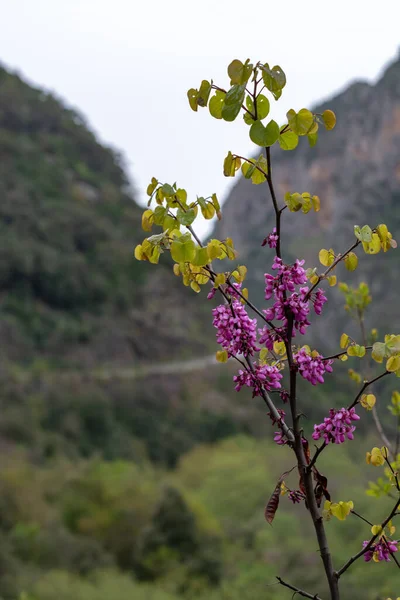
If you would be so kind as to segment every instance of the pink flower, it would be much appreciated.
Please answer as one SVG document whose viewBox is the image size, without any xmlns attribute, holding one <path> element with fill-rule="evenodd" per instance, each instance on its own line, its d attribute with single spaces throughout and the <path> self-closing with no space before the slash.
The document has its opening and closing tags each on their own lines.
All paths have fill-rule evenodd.
<svg viewBox="0 0 400 600">
<path fill-rule="evenodd" d="M 258 365 L 254 362 L 254 372 L 239 370 L 238 375 L 234 376 L 233 380 L 235 383 L 235 390 L 238 391 L 244 386 L 251 387 L 253 388 L 253 397 L 262 395 L 262 389 L 269 391 L 272 389 L 279 389 L 281 386 L 280 380 L 282 379 L 282 375 L 278 368 L 278 367 L 266 364 L 262 365 Z"/>
<path fill-rule="evenodd" d="M 239 301 L 234 300 L 231 305 L 228 304 L 220 305 L 212 310 L 214 315 L 213 324 L 217 331 L 217 342 L 226 350 L 230 356 L 241 354 L 247 355 L 259 350 L 256 337 L 257 324 L 256 319 L 250 319 L 243 305 Z"/>
<path fill-rule="evenodd" d="M 347 439 L 351 440 L 354 439 L 353 431 L 355 431 L 355 427 L 351 422 L 361 419 L 356 413 L 354 407 L 349 410 L 344 408 L 338 410 L 330 409 L 328 418 L 324 418 L 324 422 L 318 425 L 314 425 L 314 431 L 312 435 L 313 439 L 317 440 L 323 437 L 326 444 L 332 442 L 338 444 L 343 443 Z"/>
<path fill-rule="evenodd" d="M 312 383 L 312 385 L 316 385 L 319 383 L 324 383 L 323 374 L 332 372 L 332 366 L 333 360 L 324 360 L 322 356 L 319 355 L 315 356 L 311 356 L 304 347 L 293 356 L 297 364 L 300 375 L 304 378 Z"/>
<path fill-rule="evenodd" d="M 274 227 L 272 231 L 263 241 L 261 245 L 265 246 L 267 243 L 270 248 L 276 248 L 279 237 L 276 232 L 276 227 Z"/>
<path fill-rule="evenodd" d="M 371 561 L 372 558 L 374 558 L 378 561 L 383 561 L 390 562 L 390 553 L 394 553 L 398 551 L 398 544 L 399 542 L 384 538 L 381 538 L 380 541 L 372 545 L 369 549 L 364 555 L 364 560 L 367 562 Z M 369 544 L 369 541 L 363 541 L 363 549 Z"/>
</svg>

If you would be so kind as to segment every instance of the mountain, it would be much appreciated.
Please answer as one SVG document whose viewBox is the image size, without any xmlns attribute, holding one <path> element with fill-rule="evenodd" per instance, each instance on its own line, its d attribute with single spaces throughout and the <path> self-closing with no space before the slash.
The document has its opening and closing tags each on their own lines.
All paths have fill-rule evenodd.
<svg viewBox="0 0 400 600">
<path fill-rule="evenodd" d="M 272 149 L 272 174 L 277 196 L 282 207 L 285 192 L 309 192 L 321 198 L 321 212 L 308 214 L 283 212 L 282 243 L 286 259 L 305 258 L 307 267 L 319 266 L 318 253 L 321 248 L 333 248 L 337 253 L 345 251 L 354 241 L 353 226 L 368 224 L 373 227 L 381 223 L 387 224 L 395 239 L 400 239 L 400 59 L 388 66 L 381 77 L 374 85 L 364 82 L 355 82 L 342 92 L 311 109 L 319 113 L 328 108 L 336 112 L 337 124 L 333 131 L 320 131 L 317 145 L 311 149 L 303 137 L 295 151 L 285 152 L 276 147 Z M 261 249 L 261 241 L 275 226 L 272 205 L 266 185 L 254 185 L 241 176 L 223 205 L 223 217 L 215 232 L 216 237 L 232 237 L 240 255 L 240 262 L 249 268 L 248 284 L 253 297 L 260 306 L 263 302 L 263 274 L 270 269 L 273 251 L 266 247 Z M 364 280 L 370 285 L 373 301 L 369 322 L 383 331 L 391 331 L 398 319 L 397 300 L 400 289 L 395 277 L 399 262 L 398 251 L 367 257 L 363 251 L 358 251 L 359 267 L 352 275 L 340 268 L 338 279 L 354 284 Z M 328 319 L 319 321 L 312 341 L 337 347 L 338 337 L 334 324 L 339 308 L 343 317 L 341 325 L 351 329 L 342 309 L 343 297 L 335 290 L 329 290 Z M 259 239 L 259 245 L 253 243 Z"/>
<path fill-rule="evenodd" d="M 161 360 L 181 355 L 184 346 L 186 354 L 205 352 L 203 326 L 189 325 L 201 321 L 201 304 L 171 276 L 168 262 L 157 270 L 134 260 L 131 251 L 140 238 L 141 211 L 135 202 L 123 168 L 122 156 L 99 143 L 78 112 L 67 108 L 52 95 L 31 87 L 18 76 L 0 67 L 0 338 L 3 358 L 29 363 L 40 357 L 58 365 L 80 367 L 104 363 L 132 364 L 145 359 Z M 189 311 L 194 318 L 184 322 L 176 308 Z"/>
</svg>

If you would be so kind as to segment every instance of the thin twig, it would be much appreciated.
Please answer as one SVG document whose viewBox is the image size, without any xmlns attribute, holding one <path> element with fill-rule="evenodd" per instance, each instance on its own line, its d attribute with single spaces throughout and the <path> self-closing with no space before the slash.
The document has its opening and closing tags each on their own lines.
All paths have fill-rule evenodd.
<svg viewBox="0 0 400 600">
<path fill-rule="evenodd" d="M 389 371 L 385 371 L 385 372 L 381 374 L 373 379 L 369 381 L 364 382 L 364 383 L 361 389 L 358 393 L 356 397 L 353 402 L 349 405 L 348 410 L 349 410 L 355 406 L 358 402 L 366 388 L 370 385 L 374 383 L 385 376 L 391 374 Z"/>
<path fill-rule="evenodd" d="M 317 594 L 313 595 L 307 592 L 284 581 L 280 577 L 276 577 L 276 578 L 281 585 L 290 589 L 301 596 L 313 600 L 322 600 L 322 598 Z"/>
</svg>

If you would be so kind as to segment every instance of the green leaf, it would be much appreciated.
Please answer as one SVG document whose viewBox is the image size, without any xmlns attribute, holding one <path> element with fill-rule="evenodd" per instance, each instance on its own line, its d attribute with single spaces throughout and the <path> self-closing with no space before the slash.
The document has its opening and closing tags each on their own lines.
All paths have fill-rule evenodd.
<svg viewBox="0 0 400 600">
<path fill-rule="evenodd" d="M 160 226 L 162 225 L 165 218 L 168 213 L 168 209 L 164 207 L 160 206 L 157 206 L 154 211 L 154 222 L 155 224 Z"/>
<path fill-rule="evenodd" d="M 188 90 L 187 95 L 191 109 L 197 113 L 198 105 L 197 101 L 198 97 L 198 90 L 191 88 L 192 89 Z"/>
<path fill-rule="evenodd" d="M 217 90 L 214 96 L 210 99 L 209 104 L 209 111 L 212 116 L 217 119 L 222 119 L 222 109 L 224 104 L 224 100 L 226 95 L 224 92 Z"/>
<path fill-rule="evenodd" d="M 167 196 L 172 196 L 175 194 L 175 190 L 174 189 L 171 185 L 167 184 L 164 184 L 161 189 L 164 195 Z"/>
<path fill-rule="evenodd" d="M 245 85 L 233 85 L 229 91 L 226 94 L 223 105 L 221 114 L 223 119 L 230 122 L 235 120 L 241 109 L 245 94 Z"/>
<path fill-rule="evenodd" d="M 272 94 L 277 101 L 282 94 L 282 90 L 286 84 L 286 78 L 285 74 L 281 68 L 277 65 L 270 69 L 268 63 L 266 63 L 261 67 L 262 73 L 263 81 L 266 87 Z"/>
<path fill-rule="evenodd" d="M 272 119 L 265 127 L 259 119 L 252 124 L 249 134 L 252 141 L 256 144 L 260 146 L 265 147 L 271 146 L 278 140 L 280 132 L 278 124 Z"/>
<path fill-rule="evenodd" d="M 310 111 L 306 109 L 302 109 L 297 113 L 291 108 L 287 113 L 288 122 L 293 132 L 300 136 L 306 136 L 314 126 L 314 115 Z"/>
<path fill-rule="evenodd" d="M 236 59 L 229 64 L 228 69 L 228 74 L 231 80 L 231 85 L 236 84 L 245 84 L 248 80 L 251 74 L 253 67 L 250 63 L 250 59 L 246 60 L 244 65 L 240 60 Z"/>
<path fill-rule="evenodd" d="M 191 238 L 185 236 L 187 235 L 183 235 L 179 238 L 175 238 L 171 245 L 170 249 L 173 260 L 178 263 L 189 262 L 193 260 L 196 255 L 196 248 L 195 244 Z"/>
<path fill-rule="evenodd" d="M 345 258 L 344 260 L 346 269 L 350 271 L 354 271 L 357 267 L 358 263 L 358 259 L 357 255 L 353 252 L 350 252 Z"/>
<path fill-rule="evenodd" d="M 189 209 L 185 211 L 180 208 L 179 208 L 176 215 L 177 218 L 180 223 L 185 226 L 190 226 L 196 218 L 196 214 L 194 209 Z"/>
<path fill-rule="evenodd" d="M 266 158 L 261 154 L 257 160 L 252 159 L 244 162 L 241 169 L 243 174 L 246 179 L 251 179 L 253 184 L 260 184 L 266 181 L 266 176 L 263 174 L 268 172 L 268 164 Z M 260 168 L 263 172 L 259 171 Z"/>
<path fill-rule="evenodd" d="M 206 266 L 210 261 L 207 250 L 207 247 L 196 247 L 196 253 L 192 261 L 192 264 L 199 267 Z"/>
<path fill-rule="evenodd" d="M 256 101 L 257 113 L 257 119 L 262 120 L 267 117 L 270 111 L 270 103 L 267 97 L 261 94 L 260 93 L 257 97 Z"/>
<path fill-rule="evenodd" d="M 366 225 L 362 227 L 360 231 L 360 235 L 359 239 L 363 242 L 364 242 L 368 243 L 372 241 L 372 232 L 371 228 L 367 225 Z"/>
<path fill-rule="evenodd" d="M 291 131 L 287 131 L 279 135 L 279 139 L 278 140 L 280 147 L 284 150 L 292 150 L 296 148 L 298 144 L 298 135 Z"/>
<path fill-rule="evenodd" d="M 197 102 L 198 106 L 204 107 L 207 106 L 208 101 L 211 91 L 211 83 L 206 80 L 203 80 L 200 87 L 197 98 Z"/>
</svg>

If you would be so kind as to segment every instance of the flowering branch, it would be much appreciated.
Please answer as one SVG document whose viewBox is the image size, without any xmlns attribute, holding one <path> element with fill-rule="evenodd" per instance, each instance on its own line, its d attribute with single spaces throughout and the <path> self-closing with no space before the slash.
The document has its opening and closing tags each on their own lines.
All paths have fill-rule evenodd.
<svg viewBox="0 0 400 600">
<path fill-rule="evenodd" d="M 372 537 L 362 550 L 359 551 L 356 555 L 352 557 L 338 570 L 336 574 L 336 578 L 339 579 L 348 568 L 357 560 L 370 550 L 374 543 L 377 538 L 379 537 L 380 533 L 377 533 Z M 396 503 L 394 507 L 388 517 L 382 522 L 381 527 L 382 532 L 386 526 L 396 514 L 397 510 L 400 506 L 400 497 Z"/>
</svg>

